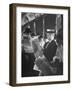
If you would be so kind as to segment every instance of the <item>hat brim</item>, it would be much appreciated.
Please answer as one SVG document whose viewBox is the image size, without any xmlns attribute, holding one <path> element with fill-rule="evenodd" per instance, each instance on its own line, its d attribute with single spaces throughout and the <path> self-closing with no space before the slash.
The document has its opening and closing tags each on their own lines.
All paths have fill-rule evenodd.
<svg viewBox="0 0 72 90">
<path fill-rule="evenodd" d="M 55 30 L 47 29 L 46 32 L 49 33 L 55 33 Z"/>
</svg>

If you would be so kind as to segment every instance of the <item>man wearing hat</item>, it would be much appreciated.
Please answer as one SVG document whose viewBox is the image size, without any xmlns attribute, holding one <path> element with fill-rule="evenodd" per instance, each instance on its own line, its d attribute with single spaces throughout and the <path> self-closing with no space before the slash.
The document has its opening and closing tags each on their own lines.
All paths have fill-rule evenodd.
<svg viewBox="0 0 72 90">
<path fill-rule="evenodd" d="M 50 60 L 50 62 L 55 54 L 56 50 L 57 47 L 55 39 L 54 41 L 55 34 L 55 30 L 46 29 L 48 30 L 46 30 L 46 34 L 48 41 L 45 43 L 44 48 L 44 52 L 45 56 L 49 59 L 47 60 Z"/>
<path fill-rule="evenodd" d="M 51 29 L 53 30 L 50 29 L 47 29 L 46 32 L 47 37 L 48 41 L 45 43 L 43 52 L 45 57 L 46 57 L 46 61 L 48 64 L 47 63 L 45 67 L 46 69 L 46 75 L 52 75 L 56 74 L 56 69 L 52 66 L 51 62 L 53 61 L 53 57 L 54 57 L 56 53 L 57 47 L 56 41 L 54 40 L 55 34 L 55 30 Z"/>
<path fill-rule="evenodd" d="M 43 53 L 42 57 L 38 58 L 39 59 L 35 62 L 38 67 L 40 70 L 40 71 L 39 75 L 42 76 L 55 75 L 56 75 L 57 69 L 55 65 L 53 65 L 55 64 L 51 62 L 53 62 L 53 57 L 54 57 L 56 53 L 57 47 L 56 41 L 54 39 L 55 35 L 55 31 L 53 30 L 47 29 L 46 32 L 47 38 L 46 42 L 44 46 Z"/>
</svg>

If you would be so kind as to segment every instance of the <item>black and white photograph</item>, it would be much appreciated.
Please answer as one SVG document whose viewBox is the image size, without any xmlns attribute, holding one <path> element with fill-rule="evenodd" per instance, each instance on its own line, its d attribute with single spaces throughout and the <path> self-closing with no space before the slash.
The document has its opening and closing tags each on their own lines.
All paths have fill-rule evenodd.
<svg viewBox="0 0 72 90">
<path fill-rule="evenodd" d="M 22 55 L 21 62 L 22 60 L 21 64 L 22 68 L 21 76 L 24 77 L 41 76 L 46 76 L 59 75 L 63 75 L 63 15 L 59 14 L 51 14 L 35 13 L 21 13 L 21 38 L 22 36 L 21 41 L 21 51 Z"/>
<path fill-rule="evenodd" d="M 50 84 L 65 83 L 69 83 L 70 81 L 70 7 L 61 6 L 57 6 L 39 5 L 19 4 L 11 4 L 10 9 L 10 31 L 11 38 L 10 41 L 10 50 L 11 48 L 10 57 L 10 83 L 12 86 L 16 86 L 25 85 L 23 86 L 30 85 L 37 85 Z"/>
</svg>

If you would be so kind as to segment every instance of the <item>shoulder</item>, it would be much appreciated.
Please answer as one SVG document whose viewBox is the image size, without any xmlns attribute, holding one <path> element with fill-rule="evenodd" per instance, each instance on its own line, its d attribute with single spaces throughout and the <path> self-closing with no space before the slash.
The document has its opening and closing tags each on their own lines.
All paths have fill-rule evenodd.
<svg viewBox="0 0 72 90">
<path fill-rule="evenodd" d="M 51 45 L 56 46 L 57 46 L 56 40 L 52 40 L 50 43 Z"/>
<path fill-rule="evenodd" d="M 44 47 L 45 49 L 46 46 L 49 42 L 45 42 Z"/>
</svg>

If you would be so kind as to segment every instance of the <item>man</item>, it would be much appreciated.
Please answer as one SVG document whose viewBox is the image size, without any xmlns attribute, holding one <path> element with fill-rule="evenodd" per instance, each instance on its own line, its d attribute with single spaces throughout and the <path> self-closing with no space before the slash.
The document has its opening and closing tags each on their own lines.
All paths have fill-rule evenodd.
<svg viewBox="0 0 72 90">
<path fill-rule="evenodd" d="M 54 75 L 56 74 L 56 70 L 57 72 L 55 65 L 54 67 L 54 63 L 51 64 L 52 60 L 53 62 L 53 57 L 55 56 L 57 48 L 56 41 L 54 39 L 55 35 L 55 31 L 53 30 L 47 29 L 46 31 L 47 39 L 43 49 L 44 50 L 40 52 L 43 52 L 42 56 L 41 56 L 37 59 L 35 63 L 36 63 L 36 64 L 40 70 L 39 76 L 40 75 L 41 76 Z"/>
<path fill-rule="evenodd" d="M 59 30 L 56 36 L 56 40 L 54 39 L 55 35 L 55 31 L 51 30 L 52 31 L 48 30 L 45 32 L 47 32 L 47 36 L 48 42 L 47 41 L 44 47 L 44 56 L 46 57 L 46 61 L 44 62 L 47 64 L 44 64 L 45 70 L 46 70 L 45 75 L 62 75 L 63 73 L 63 34 L 62 30 Z M 47 62 L 48 63 L 46 63 L 46 62 Z"/>
<path fill-rule="evenodd" d="M 55 55 L 57 47 L 56 41 L 54 40 L 55 34 L 55 30 L 53 30 L 47 29 L 46 32 L 47 38 L 49 40 L 45 43 L 44 48 L 44 54 L 45 56 L 48 60 L 49 61 L 51 62 L 53 59 L 53 58 Z"/>
</svg>

